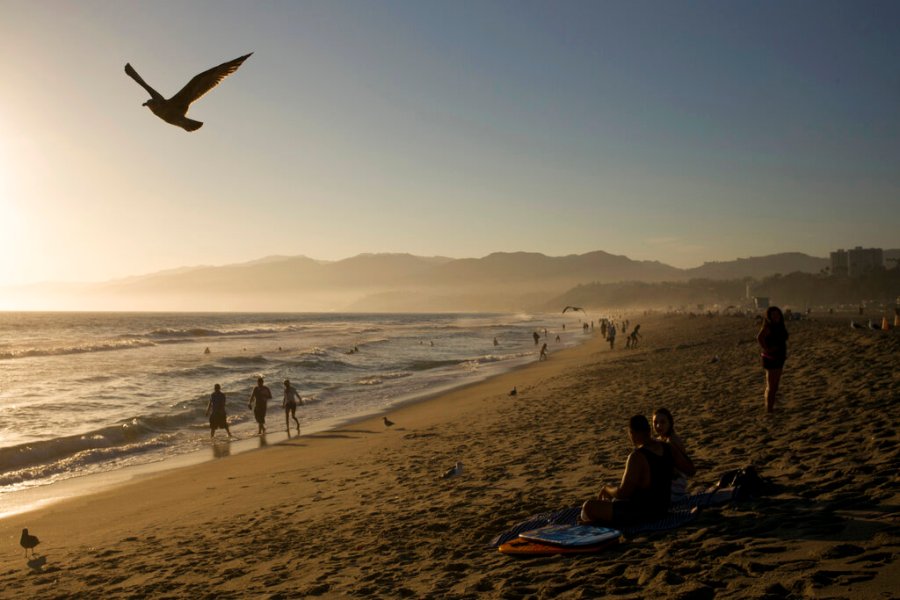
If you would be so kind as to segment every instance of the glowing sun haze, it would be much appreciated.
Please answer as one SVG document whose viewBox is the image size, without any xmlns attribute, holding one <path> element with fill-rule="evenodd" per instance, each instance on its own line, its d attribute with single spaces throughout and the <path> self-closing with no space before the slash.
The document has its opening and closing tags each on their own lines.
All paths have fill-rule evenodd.
<svg viewBox="0 0 900 600">
<path fill-rule="evenodd" d="M 0 285 L 50 281 L 95 281 L 187 265 L 238 263 L 277 253 L 335 260 L 368 251 L 463 257 L 520 249 L 558 255 L 599 250 L 686 267 L 709 261 L 795 250 L 824 257 L 830 249 L 856 245 L 896 247 L 900 170 L 900 4 L 884 2 L 298 2 L 38 2 L 0 0 L 0 67 L 4 80 L 0 109 Z M 148 94 L 122 71 L 126 61 L 167 98 L 202 70 L 250 52 L 255 52 L 237 72 L 192 106 L 188 116 L 206 123 L 193 134 L 165 124 L 141 106 Z"/>
</svg>

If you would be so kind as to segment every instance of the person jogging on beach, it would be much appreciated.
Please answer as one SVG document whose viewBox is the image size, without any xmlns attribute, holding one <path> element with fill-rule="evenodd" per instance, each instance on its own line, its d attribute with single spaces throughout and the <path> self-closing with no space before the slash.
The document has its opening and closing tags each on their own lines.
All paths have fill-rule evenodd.
<svg viewBox="0 0 900 600">
<path fill-rule="evenodd" d="M 248 404 L 248 408 L 252 409 L 256 420 L 258 424 L 258 434 L 265 434 L 265 423 L 267 408 L 267 401 L 272 398 L 272 394 L 269 388 L 265 386 L 263 378 L 259 377 L 257 380 L 257 385 L 251 393 Z"/>
<path fill-rule="evenodd" d="M 233 437 L 227 423 L 227 417 L 225 408 L 226 400 L 226 396 L 221 390 L 220 384 L 214 384 L 214 391 L 211 395 L 206 410 L 206 414 L 209 418 L 210 428 L 210 438 L 214 437 L 216 429 L 220 428 L 224 428 L 229 437 Z"/>
<path fill-rule="evenodd" d="M 290 380 L 286 379 L 284 382 L 284 394 L 282 406 L 285 412 L 285 418 L 286 428 L 288 432 L 290 431 L 289 418 L 293 419 L 296 425 L 297 433 L 300 434 L 299 422 L 295 415 L 297 405 L 303 405 L 303 401 L 296 389 L 292 387 Z"/>
</svg>

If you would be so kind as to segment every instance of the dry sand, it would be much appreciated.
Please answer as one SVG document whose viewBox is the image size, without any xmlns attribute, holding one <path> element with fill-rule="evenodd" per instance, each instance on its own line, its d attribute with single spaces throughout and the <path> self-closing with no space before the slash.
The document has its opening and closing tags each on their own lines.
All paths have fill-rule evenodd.
<svg viewBox="0 0 900 600">
<path fill-rule="evenodd" d="M 890 598 L 900 594 L 897 401 L 900 396 L 900 332 L 851 331 L 847 319 L 790 322 L 790 353 L 776 415 L 765 416 L 753 319 L 732 317 L 641 318 L 644 338 L 640 349 L 611 351 L 598 337 L 578 348 L 551 354 L 551 359 L 391 413 L 393 429 L 374 418 L 342 429 L 162 474 L 0 521 L 0 597 L 295 598 L 299 597 L 528 598 Z M 576 504 L 619 476 L 629 449 L 625 428 L 631 413 L 649 414 L 658 406 L 668 406 L 699 468 L 694 484 L 714 483 L 723 470 L 753 464 L 776 485 L 770 496 L 704 512 L 681 529 L 633 538 L 617 548 L 596 555 L 523 559 L 509 558 L 484 545 L 490 538 L 534 513 Z M 23 526 L 42 539 L 31 568 L 17 541 Z M 439 476 L 459 459 L 464 463 L 463 475 L 446 481 Z M 518 396 L 506 395 L 515 384 Z"/>
</svg>

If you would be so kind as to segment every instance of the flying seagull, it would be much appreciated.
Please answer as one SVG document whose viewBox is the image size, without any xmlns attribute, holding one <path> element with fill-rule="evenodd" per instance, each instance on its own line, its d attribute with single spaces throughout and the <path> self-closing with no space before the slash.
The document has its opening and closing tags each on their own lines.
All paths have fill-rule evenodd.
<svg viewBox="0 0 900 600">
<path fill-rule="evenodd" d="M 20 540 L 20 545 L 25 549 L 25 553 L 26 559 L 28 554 L 28 550 L 31 549 L 33 557 L 34 553 L 34 548 L 40 543 L 37 537 L 29 534 L 27 528 L 23 528 Z"/>
<path fill-rule="evenodd" d="M 166 99 L 145 82 L 128 62 L 125 66 L 125 72 L 147 91 L 152 97 L 142 105 L 147 106 L 153 113 L 168 123 L 181 127 L 187 131 L 194 131 L 200 128 L 204 123 L 185 117 L 190 105 L 211 90 L 225 78 L 235 72 L 246 59 L 251 56 L 253 52 L 221 64 L 195 76 L 176 94 L 169 99 Z"/>
<path fill-rule="evenodd" d="M 576 311 L 580 311 L 586 314 L 583 308 L 575 306 L 566 306 L 563 310 L 562 312 L 564 313 L 570 310 Z"/>
</svg>

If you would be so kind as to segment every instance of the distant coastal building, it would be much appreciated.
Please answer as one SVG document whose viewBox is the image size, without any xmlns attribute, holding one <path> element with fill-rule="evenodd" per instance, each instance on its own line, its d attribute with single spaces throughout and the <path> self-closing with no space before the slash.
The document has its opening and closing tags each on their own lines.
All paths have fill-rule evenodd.
<svg viewBox="0 0 900 600">
<path fill-rule="evenodd" d="M 847 251 L 840 249 L 830 253 L 831 265 L 831 272 L 832 276 L 848 276 L 849 261 Z"/>
<path fill-rule="evenodd" d="M 865 249 L 859 246 L 856 247 L 847 251 L 840 249 L 830 253 L 831 263 L 831 272 L 833 276 L 858 276 L 870 271 L 884 267 L 884 260 L 883 249 L 879 248 L 871 248 Z"/>
</svg>

